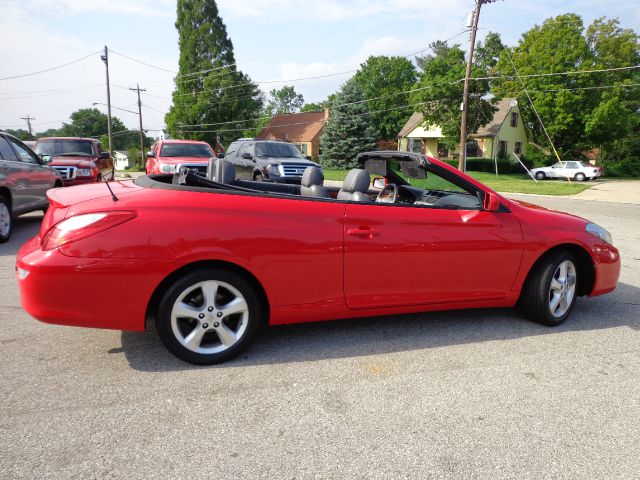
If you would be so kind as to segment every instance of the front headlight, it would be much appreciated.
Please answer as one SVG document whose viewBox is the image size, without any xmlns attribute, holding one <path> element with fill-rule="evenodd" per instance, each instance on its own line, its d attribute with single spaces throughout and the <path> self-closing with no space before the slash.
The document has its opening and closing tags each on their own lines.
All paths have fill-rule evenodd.
<svg viewBox="0 0 640 480">
<path fill-rule="evenodd" d="M 176 169 L 175 165 L 169 164 L 161 164 L 160 167 L 160 171 L 163 173 L 175 173 Z"/>
<path fill-rule="evenodd" d="M 79 177 L 89 177 L 93 176 L 92 173 L 91 169 L 77 169 L 76 172 L 76 176 Z"/>
<path fill-rule="evenodd" d="M 608 244 L 612 245 L 612 237 L 610 233 L 605 229 L 598 225 L 593 223 L 588 223 L 586 226 L 586 231 L 595 236 L 599 238 Z"/>
<path fill-rule="evenodd" d="M 269 164 L 267 168 L 267 173 L 271 176 L 280 176 L 284 173 L 282 172 L 281 174 L 281 165 L 279 164 Z"/>
</svg>

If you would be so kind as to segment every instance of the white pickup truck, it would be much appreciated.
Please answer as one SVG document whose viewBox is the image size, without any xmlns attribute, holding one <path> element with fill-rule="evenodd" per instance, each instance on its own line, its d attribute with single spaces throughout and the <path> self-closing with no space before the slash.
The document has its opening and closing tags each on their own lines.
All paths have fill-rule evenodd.
<svg viewBox="0 0 640 480">
<path fill-rule="evenodd" d="M 538 180 L 560 178 L 571 179 L 577 181 L 583 181 L 597 178 L 604 175 L 603 167 L 594 166 L 584 161 L 567 161 L 563 162 L 559 162 L 549 167 L 544 167 L 532 169 L 531 173 Z"/>
</svg>

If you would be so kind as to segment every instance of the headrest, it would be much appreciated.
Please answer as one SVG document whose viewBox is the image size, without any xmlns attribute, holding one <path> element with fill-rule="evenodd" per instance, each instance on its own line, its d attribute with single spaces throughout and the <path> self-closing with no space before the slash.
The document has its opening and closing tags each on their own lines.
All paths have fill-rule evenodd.
<svg viewBox="0 0 640 480">
<path fill-rule="evenodd" d="M 322 185 L 324 179 L 322 172 L 319 168 L 312 166 L 305 168 L 301 181 L 301 185 L 305 187 L 310 187 L 316 185 Z"/>
<path fill-rule="evenodd" d="M 365 192 L 368 190 L 370 183 L 370 177 L 369 173 L 364 170 L 358 169 L 352 169 L 347 175 L 343 183 L 342 189 L 347 192 L 353 193 L 356 192 Z"/>
<path fill-rule="evenodd" d="M 217 159 L 215 166 L 215 175 L 214 180 L 219 183 L 223 183 L 227 184 L 235 181 L 236 177 L 236 173 L 234 165 L 230 162 L 223 159 Z"/>
</svg>

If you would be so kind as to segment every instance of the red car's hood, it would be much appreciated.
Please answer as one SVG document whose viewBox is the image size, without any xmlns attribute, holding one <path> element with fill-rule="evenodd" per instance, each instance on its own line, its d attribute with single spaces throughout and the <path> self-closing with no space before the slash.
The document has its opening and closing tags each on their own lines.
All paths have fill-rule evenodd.
<svg viewBox="0 0 640 480">
<path fill-rule="evenodd" d="M 165 164 L 177 165 L 178 164 L 195 164 L 208 165 L 209 162 L 209 158 L 197 157 L 158 157 L 158 162 Z"/>
<path fill-rule="evenodd" d="M 57 166 L 72 166 L 80 168 L 90 168 L 95 165 L 93 158 L 88 156 L 87 157 L 75 156 L 54 156 L 47 165 L 54 167 Z"/>
<path fill-rule="evenodd" d="M 509 199 L 511 209 L 514 210 L 519 208 L 551 218 L 558 219 L 563 219 L 571 223 L 576 222 L 581 224 L 590 222 L 588 220 L 572 214 L 547 208 L 534 204 L 519 200 Z"/>
</svg>

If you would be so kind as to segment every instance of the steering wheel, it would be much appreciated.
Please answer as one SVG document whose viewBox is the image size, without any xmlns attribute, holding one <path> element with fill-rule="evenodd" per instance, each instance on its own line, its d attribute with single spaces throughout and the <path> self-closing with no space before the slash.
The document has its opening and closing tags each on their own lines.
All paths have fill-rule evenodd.
<svg viewBox="0 0 640 480">
<path fill-rule="evenodd" d="M 398 196 L 398 189 L 397 184 L 389 183 L 380 191 L 376 199 L 376 203 L 396 203 Z"/>
</svg>

